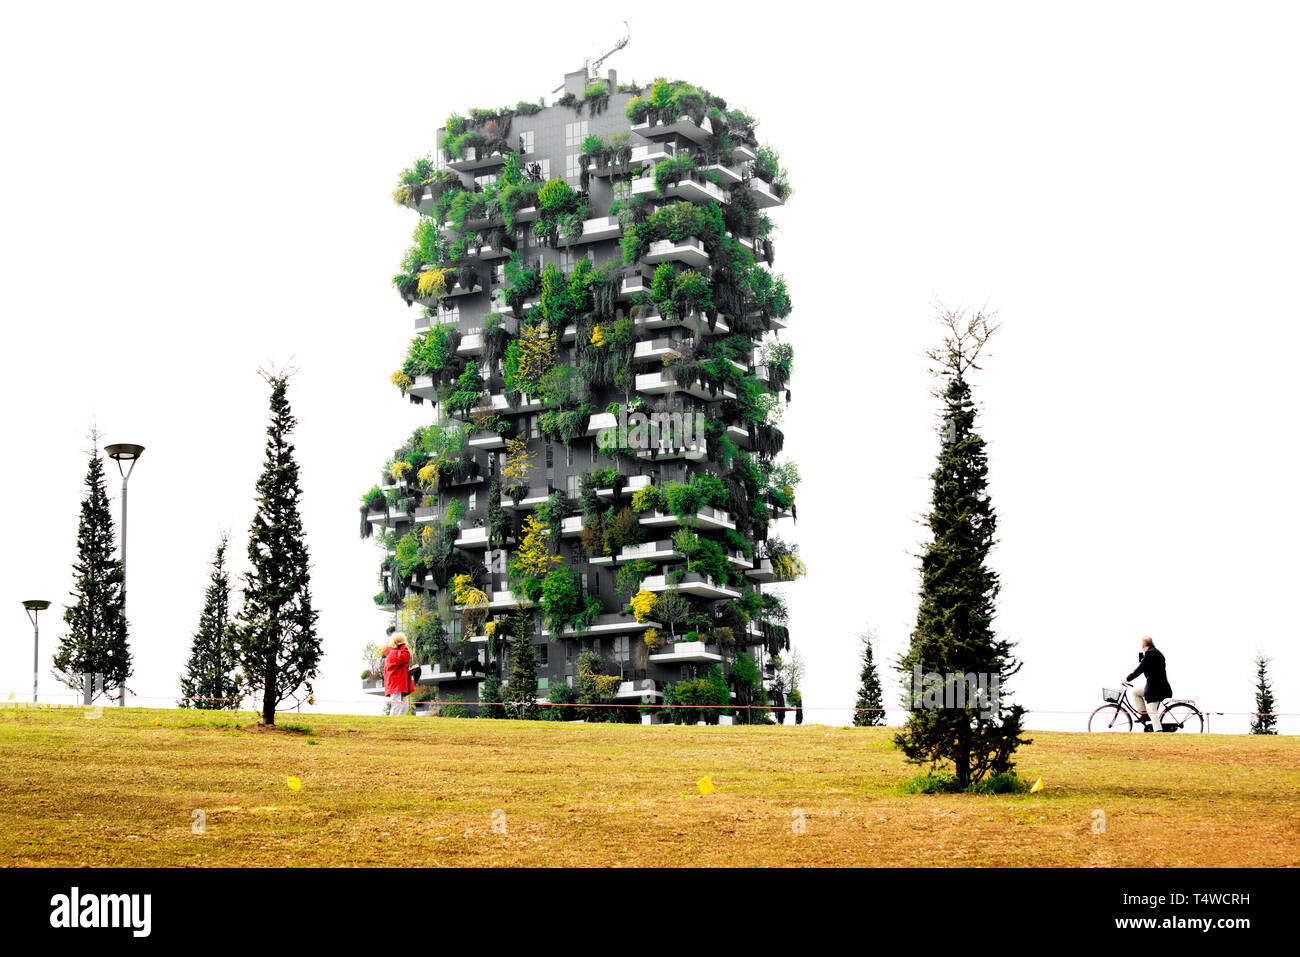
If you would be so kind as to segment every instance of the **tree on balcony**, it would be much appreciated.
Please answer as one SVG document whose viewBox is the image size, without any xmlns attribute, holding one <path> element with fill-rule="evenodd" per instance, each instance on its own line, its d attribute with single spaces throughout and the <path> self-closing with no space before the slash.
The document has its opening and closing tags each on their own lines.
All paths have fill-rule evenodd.
<svg viewBox="0 0 1300 957">
<path fill-rule="evenodd" d="M 976 430 L 976 410 L 968 377 L 995 328 L 982 312 L 970 317 L 949 310 L 940 316 L 946 332 L 942 346 L 929 353 L 939 385 L 935 394 L 943 403 L 940 433 L 943 439 L 934 473 L 931 510 L 927 519 L 930 535 L 921 559 L 921 599 L 909 649 L 900 662 L 907 722 L 895 740 L 910 762 L 952 765 L 957 784 L 966 788 L 989 775 L 1010 773 L 1015 749 L 1029 742 L 1021 737 L 1022 706 L 1004 707 L 1001 691 L 1005 681 L 1019 670 L 1010 642 L 995 635 L 993 625 L 999 580 L 986 561 L 995 540 L 996 518 L 987 487 L 987 454 L 985 442 Z M 949 696 L 961 675 L 983 676 L 989 689 L 997 680 L 998 694 Z M 914 677 L 938 674 L 945 688 L 941 701 L 931 695 L 935 683 Z"/>
</svg>

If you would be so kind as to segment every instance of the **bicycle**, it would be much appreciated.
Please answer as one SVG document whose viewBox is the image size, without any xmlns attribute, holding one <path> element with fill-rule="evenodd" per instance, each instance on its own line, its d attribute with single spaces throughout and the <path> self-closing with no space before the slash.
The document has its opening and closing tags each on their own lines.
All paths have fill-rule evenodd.
<svg viewBox="0 0 1300 957">
<path fill-rule="evenodd" d="M 1096 709 L 1091 715 L 1088 722 L 1088 732 L 1131 732 L 1135 723 L 1142 723 L 1139 714 L 1127 698 L 1127 689 L 1103 688 L 1103 698 L 1106 703 Z M 1194 733 L 1204 732 L 1205 718 L 1193 701 L 1185 699 L 1173 699 L 1165 703 L 1159 717 L 1160 730 L 1170 732 L 1184 730 Z"/>
</svg>

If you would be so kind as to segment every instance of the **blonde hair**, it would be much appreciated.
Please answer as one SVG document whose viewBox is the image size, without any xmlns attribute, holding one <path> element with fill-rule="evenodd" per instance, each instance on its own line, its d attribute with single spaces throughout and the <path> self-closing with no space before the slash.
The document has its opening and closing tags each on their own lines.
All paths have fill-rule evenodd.
<svg viewBox="0 0 1300 957">
<path fill-rule="evenodd" d="M 408 644 L 408 640 L 406 634 L 403 632 L 399 631 L 394 633 L 391 639 L 391 645 L 395 647 L 400 644 Z"/>
</svg>

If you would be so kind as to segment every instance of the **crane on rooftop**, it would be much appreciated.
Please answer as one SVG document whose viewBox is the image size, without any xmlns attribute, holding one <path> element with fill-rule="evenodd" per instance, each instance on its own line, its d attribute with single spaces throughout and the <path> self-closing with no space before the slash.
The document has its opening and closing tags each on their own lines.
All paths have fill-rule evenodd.
<svg viewBox="0 0 1300 957">
<path fill-rule="evenodd" d="M 627 32 L 609 49 L 593 61 L 588 58 L 584 59 L 584 66 L 588 79 L 592 78 L 593 74 L 610 56 L 626 47 L 630 41 L 630 28 L 626 20 L 624 25 Z M 563 84 L 551 92 L 560 92 L 564 88 Z"/>
</svg>

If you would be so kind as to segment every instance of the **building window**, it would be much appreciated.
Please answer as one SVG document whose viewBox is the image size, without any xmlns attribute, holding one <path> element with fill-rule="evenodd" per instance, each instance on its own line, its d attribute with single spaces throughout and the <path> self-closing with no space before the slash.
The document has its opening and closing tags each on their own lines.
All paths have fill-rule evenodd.
<svg viewBox="0 0 1300 957">
<path fill-rule="evenodd" d="M 546 180 L 550 178 L 550 161 L 548 157 L 539 161 L 540 174 L 542 179 Z"/>
<path fill-rule="evenodd" d="M 578 499 L 580 494 L 580 476 L 576 474 L 571 474 L 566 477 L 566 496 L 570 499 Z"/>
<path fill-rule="evenodd" d="M 549 470 L 554 468 L 554 453 L 553 444 L 548 443 L 545 452 L 545 468 Z"/>
<path fill-rule="evenodd" d="M 548 666 L 549 662 L 549 646 L 546 644 L 535 646 L 537 653 L 537 662 L 539 666 Z"/>
<path fill-rule="evenodd" d="M 616 661 L 627 661 L 629 658 L 629 637 L 625 635 L 614 637 L 614 650 L 613 655 Z"/>
<path fill-rule="evenodd" d="M 468 511 L 472 512 L 477 510 L 477 491 L 470 491 L 468 499 Z"/>
<path fill-rule="evenodd" d="M 580 154 L 566 154 L 566 165 L 565 178 L 575 178 L 580 177 L 581 173 L 580 160 Z"/>
<path fill-rule="evenodd" d="M 480 187 L 485 187 L 496 184 L 498 180 L 498 175 L 494 173 L 492 174 L 486 174 L 475 178 L 475 183 Z"/>
<path fill-rule="evenodd" d="M 521 151 L 526 154 L 534 152 L 535 146 L 535 131 L 525 131 L 520 134 Z"/>
<path fill-rule="evenodd" d="M 535 439 L 540 438 L 540 432 L 538 426 L 538 416 L 533 414 L 530 418 L 530 438 Z"/>
<path fill-rule="evenodd" d="M 566 467 L 572 467 L 574 463 L 573 445 L 565 445 L 565 461 Z"/>
<path fill-rule="evenodd" d="M 568 148 L 580 148 L 585 138 L 588 134 L 588 121 L 583 120 L 565 124 L 565 146 Z"/>
</svg>

